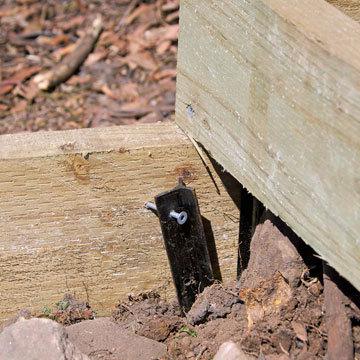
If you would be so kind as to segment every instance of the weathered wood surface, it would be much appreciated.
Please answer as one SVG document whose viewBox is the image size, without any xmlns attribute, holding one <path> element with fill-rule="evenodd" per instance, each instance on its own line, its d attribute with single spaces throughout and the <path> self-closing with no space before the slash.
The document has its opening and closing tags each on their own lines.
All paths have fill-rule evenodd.
<svg viewBox="0 0 360 360">
<path fill-rule="evenodd" d="M 176 121 L 187 133 L 206 148 L 218 162 L 269 208 L 283 219 L 289 226 L 356 287 L 360 289 L 360 48 L 360 25 L 323 0 L 299 0 L 290 2 L 286 0 L 201 0 L 197 1 L 183 0 L 181 4 Z"/>
<path fill-rule="evenodd" d="M 45 305 L 50 306 L 61 299 L 64 292 L 71 292 L 83 299 L 87 298 L 98 314 L 108 314 L 117 301 L 132 292 L 136 293 L 156 288 L 163 294 L 174 295 L 168 263 L 158 220 L 154 214 L 144 208 L 144 203 L 162 191 L 169 190 L 176 185 L 178 176 L 183 176 L 186 184 L 195 188 L 199 199 L 202 214 L 211 221 L 223 277 L 227 279 L 236 279 L 236 271 L 239 210 L 225 190 L 215 171 L 213 175 L 220 192 L 220 196 L 193 146 L 176 125 L 169 123 L 123 127 L 10 135 L 0 136 L 0 201 L 1 205 L 0 222 L 0 320 L 10 316 L 23 307 L 39 310 Z"/>
</svg>

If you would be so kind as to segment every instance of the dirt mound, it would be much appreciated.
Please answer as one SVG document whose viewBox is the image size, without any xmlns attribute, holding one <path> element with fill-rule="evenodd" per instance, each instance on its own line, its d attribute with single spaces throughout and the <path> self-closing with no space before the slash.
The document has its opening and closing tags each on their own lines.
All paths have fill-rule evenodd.
<svg viewBox="0 0 360 360">
<path fill-rule="evenodd" d="M 62 300 L 56 303 L 56 306 L 52 308 L 44 307 L 42 313 L 34 316 L 41 317 L 45 317 L 54 320 L 59 323 L 65 325 L 69 325 L 74 324 L 80 322 L 84 320 L 94 319 L 95 313 L 87 302 L 81 301 L 75 298 L 75 296 L 71 294 L 65 294 Z"/>
<path fill-rule="evenodd" d="M 159 294 L 155 292 L 151 292 L 147 293 L 144 293 L 137 296 L 129 296 L 128 302 L 121 302 L 113 313 L 113 320 L 125 330 L 130 330 L 139 335 L 144 336 L 157 341 L 165 341 L 171 333 L 176 331 L 183 325 L 184 320 L 181 316 L 181 312 L 179 306 L 175 303 L 168 303 L 160 298 Z"/>
<path fill-rule="evenodd" d="M 142 295 L 134 300 L 119 305 L 114 315 L 115 321 L 126 329 L 155 340 L 165 342 L 168 347 L 168 359 L 187 359 L 192 358 L 211 359 L 224 341 L 232 340 L 241 345 L 245 353 L 253 355 L 278 355 L 295 356 L 300 359 L 315 358 L 321 357 L 325 354 L 326 344 L 326 337 L 322 309 L 323 301 L 322 286 L 319 281 L 308 283 L 299 282 L 297 287 L 293 288 L 284 280 L 280 273 L 276 273 L 274 277 L 262 282 L 258 287 L 239 291 L 235 285 L 227 288 L 217 283 L 208 288 L 200 295 L 186 318 L 180 318 L 180 312 L 172 305 L 168 304 L 153 294 L 149 297 Z"/>
<path fill-rule="evenodd" d="M 223 342 L 231 340 L 240 345 L 246 354 L 266 359 L 287 358 L 307 359 L 320 358 L 325 355 L 327 339 L 323 311 L 323 286 L 321 282 L 321 261 L 312 255 L 307 248 L 298 248 L 300 240 L 278 224 L 276 218 L 271 217 L 258 226 L 252 240 L 250 261 L 247 270 L 243 273 L 240 281 L 227 287 L 217 283 L 206 289 L 198 298 L 185 318 L 181 318 L 178 308 L 163 301 L 154 293 L 130 299 L 127 303 L 120 304 L 114 315 L 116 322 L 127 329 L 131 329 L 137 333 L 165 343 L 168 348 L 168 359 L 212 359 Z M 306 252 L 306 264 L 302 257 Z"/>
</svg>

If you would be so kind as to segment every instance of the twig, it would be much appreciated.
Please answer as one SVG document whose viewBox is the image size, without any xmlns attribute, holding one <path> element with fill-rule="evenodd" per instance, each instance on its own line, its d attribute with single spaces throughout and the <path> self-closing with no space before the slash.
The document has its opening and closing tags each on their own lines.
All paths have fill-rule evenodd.
<svg viewBox="0 0 360 360">
<path fill-rule="evenodd" d="M 65 57 L 61 62 L 56 65 L 49 71 L 45 73 L 37 75 L 34 80 L 40 90 L 50 90 L 71 77 L 79 68 L 93 49 L 96 42 L 102 30 L 102 21 L 99 15 L 93 22 L 91 28 L 81 40 L 79 44 L 74 51 Z"/>
<path fill-rule="evenodd" d="M 327 334 L 318 329 L 317 327 L 313 325 L 308 323 L 304 323 L 305 326 L 314 330 L 320 334 L 322 336 L 326 338 L 327 338 Z"/>
<path fill-rule="evenodd" d="M 288 356 L 289 356 L 289 352 L 285 350 L 281 343 L 282 342 L 279 342 L 279 346 L 280 348 L 283 352 L 285 354 Z"/>
<path fill-rule="evenodd" d="M 140 118 L 152 112 L 158 111 L 166 113 L 172 112 L 173 110 L 173 106 L 171 105 L 161 105 L 157 107 L 151 106 L 144 106 L 137 109 L 127 110 L 114 110 L 112 114 L 118 118 Z"/>
<path fill-rule="evenodd" d="M 206 345 L 201 348 L 203 349 L 201 349 L 196 357 L 196 360 L 199 360 L 204 353 L 208 348 Z"/>
<path fill-rule="evenodd" d="M 331 268 L 323 261 L 324 285 L 324 299 L 326 315 L 326 321 L 328 336 L 327 343 L 328 341 L 327 358 L 330 360 L 349 360 L 353 359 L 354 353 L 352 334 L 351 322 L 346 313 L 344 304 L 345 296 L 335 282 L 338 277 L 332 268 Z"/>
<path fill-rule="evenodd" d="M 127 8 L 115 28 L 115 32 L 119 32 L 122 29 L 126 22 L 126 19 L 137 6 L 138 5 L 140 1 L 138 0 L 132 0 L 129 4 Z"/>
</svg>

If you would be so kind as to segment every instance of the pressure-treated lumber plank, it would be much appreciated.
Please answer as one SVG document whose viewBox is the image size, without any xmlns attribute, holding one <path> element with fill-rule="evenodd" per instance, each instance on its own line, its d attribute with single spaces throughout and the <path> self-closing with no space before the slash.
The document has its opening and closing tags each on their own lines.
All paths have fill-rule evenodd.
<svg viewBox="0 0 360 360">
<path fill-rule="evenodd" d="M 108 314 L 117 301 L 132 292 L 136 293 L 158 288 L 162 294 L 173 294 L 173 288 L 159 223 L 155 215 L 144 208 L 144 203 L 162 191 L 169 190 L 176 185 L 179 176 L 183 176 L 186 184 L 196 189 L 202 213 L 211 223 L 215 238 L 223 277 L 228 280 L 236 278 L 238 227 L 239 212 L 214 171 L 213 175 L 219 189 L 220 195 L 192 144 L 173 123 L 135 126 L 11 135 L 0 136 L 0 201 L 1 205 L 0 222 L 0 320 L 9 316 L 24 306 L 38 311 L 45 305 L 49 306 L 60 300 L 65 292 L 75 292 L 82 300 L 87 298 L 98 314 Z"/>
<path fill-rule="evenodd" d="M 271 210 L 282 218 L 289 226 L 356 287 L 360 289 L 360 111 L 360 25 L 323 0 L 221 0 L 182 0 L 181 7 L 176 120 L 185 132 L 206 147 L 215 159 Z"/>
</svg>

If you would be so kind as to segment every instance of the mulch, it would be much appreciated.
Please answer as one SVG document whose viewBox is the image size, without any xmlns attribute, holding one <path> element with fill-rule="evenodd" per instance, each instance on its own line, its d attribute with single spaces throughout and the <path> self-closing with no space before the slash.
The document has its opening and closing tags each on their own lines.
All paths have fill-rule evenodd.
<svg viewBox="0 0 360 360">
<path fill-rule="evenodd" d="M 174 113 L 177 45 L 179 6 L 179 0 L 163 0 L 145 1 L 129 0 L 91 1 L 79 0 L 70 1 L 2 0 L 0 4 L 0 134 L 28 131 L 71 129 L 163 121 L 170 119 Z M 34 85 L 34 77 L 52 68 L 64 58 L 75 50 L 94 20 L 101 13 L 103 30 L 93 50 L 74 75 L 51 91 L 39 91 Z"/>
</svg>

